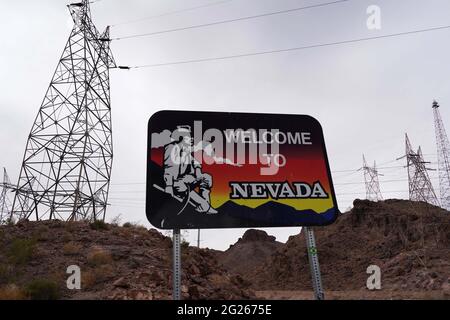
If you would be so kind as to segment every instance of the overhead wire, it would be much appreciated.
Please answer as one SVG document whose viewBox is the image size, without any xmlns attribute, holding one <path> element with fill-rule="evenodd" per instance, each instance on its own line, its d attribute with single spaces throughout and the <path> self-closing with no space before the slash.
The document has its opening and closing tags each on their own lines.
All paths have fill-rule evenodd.
<svg viewBox="0 0 450 320">
<path fill-rule="evenodd" d="M 196 6 L 178 10 L 171 11 L 157 15 L 149 16 L 137 19 L 125 21 L 120 23 L 112 24 L 111 27 L 115 27 L 118 26 L 131 24 L 149 20 L 153 19 L 181 13 L 195 10 L 218 5 L 229 2 L 233 1 L 235 0 L 220 0 L 222 1 L 218 1 L 211 3 L 209 3 L 204 5 Z"/>
<path fill-rule="evenodd" d="M 254 52 L 250 53 L 238 54 L 225 56 L 206 58 L 187 60 L 183 60 L 171 62 L 141 65 L 132 66 L 127 68 L 131 69 L 150 68 L 166 66 L 187 64 L 205 62 L 216 61 L 240 58 L 264 55 L 287 52 L 297 51 L 318 48 L 350 44 L 375 40 L 390 38 L 436 31 L 450 29 L 450 25 L 446 25 L 444 26 L 434 27 L 409 31 L 387 34 L 378 36 L 374 36 L 352 39 L 340 41 L 323 43 L 304 46 L 281 49 Z"/>
<path fill-rule="evenodd" d="M 111 185 L 116 186 L 120 186 L 139 185 L 144 185 L 147 183 L 145 182 L 121 182 L 119 183 L 111 183 Z M 360 169 L 349 169 L 347 170 L 332 170 L 331 173 L 342 172 L 348 172 L 352 175 L 357 173 L 360 172 Z M 404 168 L 404 166 L 389 166 L 387 167 L 377 167 L 377 169 L 382 169 L 382 170 L 386 169 L 390 169 L 397 168 L 395 169 Z M 342 177 L 337 177 L 337 178 L 343 178 L 347 176 L 340 176 Z M 334 177 L 332 178 L 335 179 L 336 179 L 336 177 Z M 134 191 L 129 191 L 132 192 L 136 192 Z M 120 192 L 122 191 L 118 191 L 116 192 Z"/>
<path fill-rule="evenodd" d="M 190 26 L 158 31 L 132 35 L 113 38 L 110 40 L 122 40 L 134 38 L 144 37 L 162 34 L 194 29 L 212 26 L 253 19 L 282 14 L 311 9 L 333 5 L 348 2 L 353 0 L 338 0 L 330 2 L 317 4 L 305 6 L 300 7 L 261 14 L 231 19 L 202 24 Z"/>
<path fill-rule="evenodd" d="M 394 179 L 390 180 L 383 180 L 385 181 L 380 180 L 379 183 L 381 184 L 385 183 L 400 182 L 408 181 L 408 179 Z M 365 182 L 349 182 L 347 183 L 335 183 L 334 185 L 342 186 L 343 185 L 352 185 L 361 184 L 365 184 Z M 432 180 L 436 180 L 439 178 L 435 177 L 433 178 L 429 178 Z"/>
</svg>

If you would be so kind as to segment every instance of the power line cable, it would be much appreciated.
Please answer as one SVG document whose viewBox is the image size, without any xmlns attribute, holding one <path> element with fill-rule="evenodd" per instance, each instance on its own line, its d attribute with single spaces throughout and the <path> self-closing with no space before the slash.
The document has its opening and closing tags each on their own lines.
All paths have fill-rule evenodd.
<svg viewBox="0 0 450 320">
<path fill-rule="evenodd" d="M 199 9 L 218 5 L 229 2 L 233 1 L 235 0 L 221 0 L 223 1 L 219 1 L 203 5 L 187 8 L 168 12 L 160 14 L 132 20 L 127 21 L 111 25 L 111 27 L 115 27 L 117 26 L 131 24 L 140 22 L 153 19 L 171 15 Z"/>
<path fill-rule="evenodd" d="M 355 169 L 339 170 L 335 170 L 331 171 L 331 173 L 335 173 L 348 172 L 357 172 L 361 170 L 360 167 L 359 169 Z M 384 167 L 377 167 L 377 170 L 382 169 L 387 169 L 398 168 L 402 168 L 405 166 L 388 166 Z"/>
<path fill-rule="evenodd" d="M 347 175 L 333 176 L 333 180 L 337 180 L 348 177 L 358 172 L 362 169 L 357 169 L 332 170 L 331 171 L 332 174 L 337 173 L 351 173 Z M 139 186 L 146 185 L 146 182 L 121 182 L 119 183 L 111 183 L 111 185 L 118 186 L 130 186 L 134 185 Z M 402 165 L 396 166 L 383 166 L 377 167 L 377 170 L 381 170 L 396 169 L 395 173 L 396 173 L 400 173 L 400 169 L 404 169 L 406 167 Z M 136 190 L 132 191 L 128 191 L 112 190 L 111 193 L 136 193 L 145 192 L 145 190 L 136 191 Z M 334 183 L 334 185 L 354 184 L 359 183 L 364 184 L 364 182 L 344 182 L 342 183 Z M 403 179 L 401 180 L 386 180 L 384 181 L 380 180 L 381 183 L 387 182 L 400 181 L 407 181 L 407 179 Z M 381 164 L 389 164 L 400 160 L 396 159 L 384 162 Z M 430 164 L 436 164 L 436 162 L 430 162 Z M 392 176 L 394 173 L 391 173 L 388 175 Z M 438 178 L 433 178 L 436 179 Z"/>
<path fill-rule="evenodd" d="M 383 193 L 385 194 L 392 193 L 407 193 L 410 191 L 408 190 L 392 190 L 388 191 L 384 191 Z M 362 192 L 346 193 L 336 193 L 336 196 L 344 195 L 348 195 L 363 194 L 366 192 L 364 191 L 360 191 Z"/>
<path fill-rule="evenodd" d="M 144 185 L 147 183 L 145 182 L 123 182 L 119 183 L 111 183 L 111 185 L 118 186 L 140 185 Z M 338 173 L 345 172 L 349 172 L 352 174 L 358 173 L 359 169 L 349 169 L 347 170 L 332 170 L 331 173 Z M 400 168 L 404 168 L 404 166 L 388 166 L 386 167 L 377 167 L 377 169 L 383 169 Z M 347 176 L 345 175 L 342 176 L 334 177 L 334 179 L 339 178 L 343 178 Z M 119 192 L 121 191 L 116 191 Z"/>
<path fill-rule="evenodd" d="M 334 183 L 333 185 L 337 186 L 348 185 L 363 185 L 366 183 L 364 182 L 348 182 L 344 183 Z M 397 182 L 404 182 L 409 180 L 407 179 L 395 179 L 391 180 L 383 180 L 385 181 L 379 180 L 380 184 L 386 183 Z M 436 180 L 439 178 L 431 178 L 431 180 Z"/>
<path fill-rule="evenodd" d="M 350 1 L 353 0 L 338 0 L 336 1 L 306 6 L 284 10 L 262 14 L 244 17 L 214 22 L 184 27 L 165 30 L 133 35 L 114 38 L 110 40 L 122 40 L 134 38 L 151 36 L 160 34 L 169 33 L 187 30 L 200 28 L 229 23 L 259 18 L 298 11 L 333 5 Z"/>
<path fill-rule="evenodd" d="M 313 45 L 281 49 L 241 54 L 218 57 L 198 59 L 180 61 L 164 63 L 141 65 L 130 67 L 126 67 L 130 69 L 146 68 L 176 65 L 205 62 L 212 61 L 223 60 L 247 57 L 286 52 L 303 50 L 315 48 L 325 47 L 362 42 L 373 40 L 397 37 L 402 36 L 416 34 L 447 29 L 450 29 L 450 24 L 445 26 L 435 27 L 404 32 L 389 34 L 378 36 L 367 37 L 347 40 L 341 41 L 317 44 Z"/>
</svg>

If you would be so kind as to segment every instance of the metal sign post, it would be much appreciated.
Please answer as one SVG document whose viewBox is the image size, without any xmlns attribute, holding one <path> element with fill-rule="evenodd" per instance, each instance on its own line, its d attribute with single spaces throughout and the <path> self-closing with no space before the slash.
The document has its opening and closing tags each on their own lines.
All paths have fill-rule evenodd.
<svg viewBox="0 0 450 320">
<path fill-rule="evenodd" d="M 309 228 L 310 227 L 305 227 L 305 235 L 307 247 L 309 261 L 313 287 L 316 300 L 324 300 L 324 294 L 322 284 L 320 269 L 318 257 L 318 253 L 316 245 L 314 233 L 313 229 Z"/>
<path fill-rule="evenodd" d="M 179 229 L 174 229 L 173 232 L 173 300 L 181 300 L 181 252 L 180 239 L 181 237 Z"/>
</svg>

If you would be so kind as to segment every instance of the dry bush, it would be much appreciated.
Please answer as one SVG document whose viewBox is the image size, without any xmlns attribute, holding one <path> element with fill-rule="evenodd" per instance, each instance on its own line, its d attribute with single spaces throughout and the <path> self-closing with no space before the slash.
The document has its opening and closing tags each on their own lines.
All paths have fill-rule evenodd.
<svg viewBox="0 0 450 320">
<path fill-rule="evenodd" d="M 50 270 L 48 272 L 46 277 L 48 278 L 46 279 L 53 281 L 58 284 L 63 284 L 64 286 L 65 287 L 67 279 L 69 275 L 66 272 L 66 268 L 62 268 L 58 266 L 59 267 L 54 267 Z"/>
<path fill-rule="evenodd" d="M 6 264 L 2 265 L 0 265 L 0 285 L 3 284 L 7 284 L 13 281 L 15 273 L 14 270 L 13 266 Z"/>
<path fill-rule="evenodd" d="M 71 234 L 79 229 L 82 222 L 74 221 L 67 221 L 64 225 L 64 230 L 70 234 Z"/>
<path fill-rule="evenodd" d="M 11 244 L 7 253 L 9 259 L 11 263 L 18 265 L 25 264 L 31 260 L 35 252 L 36 245 L 36 241 L 33 239 L 15 239 Z"/>
<path fill-rule="evenodd" d="M 112 230 L 112 234 L 116 236 L 121 236 L 122 234 L 121 228 L 115 228 Z"/>
<path fill-rule="evenodd" d="M 90 225 L 91 229 L 96 230 L 109 230 L 109 226 L 102 220 L 95 220 L 94 222 L 90 223 Z"/>
<path fill-rule="evenodd" d="M 125 239 L 129 239 L 133 238 L 134 234 L 134 232 L 132 228 L 121 228 L 119 232 L 119 236 L 125 238 Z"/>
<path fill-rule="evenodd" d="M 66 231 L 62 233 L 61 237 L 61 241 L 65 243 L 72 241 L 73 238 L 71 233 L 70 233 Z"/>
<path fill-rule="evenodd" d="M 110 221 L 110 224 L 114 226 L 119 226 L 121 222 L 121 214 L 120 214 L 116 216 Z"/>
<path fill-rule="evenodd" d="M 90 270 L 83 271 L 81 277 L 81 288 L 84 289 L 90 289 L 96 285 L 97 283 L 97 277 L 94 269 L 88 269 Z"/>
<path fill-rule="evenodd" d="M 146 227 L 137 223 L 131 222 L 127 222 L 125 223 L 124 223 L 122 228 L 121 228 L 124 232 L 125 237 L 129 238 L 133 237 L 137 235 L 144 236 L 148 234 L 148 231 Z"/>
<path fill-rule="evenodd" d="M 20 288 L 15 285 L 6 285 L 8 286 L 0 287 L 0 300 L 22 300 L 26 299 L 26 296 L 24 292 Z"/>
<path fill-rule="evenodd" d="M 95 267 L 107 264 L 111 264 L 113 260 L 110 252 L 102 248 L 98 247 L 93 247 L 87 256 L 87 260 L 88 264 Z"/>
<path fill-rule="evenodd" d="M 39 241 L 46 241 L 50 239 L 50 229 L 48 226 L 44 225 L 39 225 L 33 233 L 33 238 L 34 238 Z"/>
<path fill-rule="evenodd" d="M 82 289 L 90 289 L 96 285 L 102 283 L 111 279 L 115 276 L 114 268 L 110 265 L 103 265 L 98 267 L 94 268 L 87 269 L 86 271 L 82 272 L 81 281 L 81 285 Z"/>
<path fill-rule="evenodd" d="M 68 255 L 70 256 L 79 254 L 81 252 L 82 246 L 78 244 L 73 242 L 68 242 L 70 243 L 66 243 L 63 247 L 63 253 L 64 255 Z"/>
<path fill-rule="evenodd" d="M 87 261 L 90 268 L 82 272 L 82 288 L 89 289 L 98 284 L 106 281 L 114 277 L 115 275 L 114 269 L 112 265 L 113 260 L 110 252 L 100 247 L 93 247 L 90 251 L 87 256 Z"/>
<path fill-rule="evenodd" d="M 36 279 L 29 283 L 26 288 L 25 292 L 26 292 L 27 296 L 33 300 L 56 300 L 60 298 L 60 294 L 58 286 L 56 282 L 52 280 L 46 279 Z"/>
<path fill-rule="evenodd" d="M 127 222 L 123 224 L 124 229 L 125 228 L 131 228 L 143 231 L 148 231 L 146 227 L 136 222 Z"/>
</svg>

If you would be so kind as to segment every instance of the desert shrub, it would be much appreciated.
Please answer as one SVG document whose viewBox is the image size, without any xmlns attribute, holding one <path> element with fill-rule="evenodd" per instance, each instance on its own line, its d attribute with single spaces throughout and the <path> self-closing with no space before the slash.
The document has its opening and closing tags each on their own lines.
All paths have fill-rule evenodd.
<svg viewBox="0 0 450 320">
<path fill-rule="evenodd" d="M 69 233 L 70 234 L 71 234 L 75 232 L 80 229 L 80 226 L 86 227 L 85 226 L 90 223 L 89 222 L 81 221 L 67 221 L 64 225 L 64 231 Z"/>
<path fill-rule="evenodd" d="M 35 251 L 36 241 L 33 239 L 15 239 L 11 244 L 7 254 L 9 259 L 11 263 L 21 265 L 19 264 L 24 264 L 31 260 Z"/>
<path fill-rule="evenodd" d="M 145 233 L 148 231 L 146 227 L 136 222 L 127 222 L 123 224 L 123 228 L 129 229 L 133 229 L 133 232 L 138 232 Z"/>
<path fill-rule="evenodd" d="M 190 243 L 188 241 L 184 240 L 182 240 L 181 243 L 181 248 L 183 249 L 187 249 L 189 247 Z"/>
<path fill-rule="evenodd" d="M 13 280 L 14 276 L 14 271 L 11 265 L 6 264 L 4 265 L 0 265 L 0 284 L 7 284 L 11 282 Z"/>
<path fill-rule="evenodd" d="M 72 239 L 73 238 L 71 233 L 69 232 L 63 232 L 61 236 L 61 241 L 65 243 L 70 242 Z"/>
<path fill-rule="evenodd" d="M 20 288 L 15 285 L 6 285 L 8 286 L 0 287 L 0 300 L 24 300 L 26 297 L 25 293 Z"/>
<path fill-rule="evenodd" d="M 28 297 L 33 300 L 55 300 L 59 299 L 60 295 L 58 285 L 53 281 L 45 279 L 38 279 L 34 280 L 27 285 L 25 289 L 25 292 Z"/>
<path fill-rule="evenodd" d="M 112 233 L 113 235 L 118 236 L 122 235 L 122 233 L 121 228 L 114 228 L 112 231 Z"/>
<path fill-rule="evenodd" d="M 111 279 L 115 276 L 114 268 L 110 265 L 104 265 L 94 268 L 90 268 L 83 272 L 81 278 L 81 285 L 82 289 L 90 289 L 96 285 L 107 281 Z"/>
<path fill-rule="evenodd" d="M 102 220 L 96 220 L 90 224 L 91 229 L 96 230 L 108 230 L 108 225 Z"/>
<path fill-rule="evenodd" d="M 121 214 L 120 214 L 116 216 L 111 220 L 110 224 L 115 226 L 119 226 L 121 221 Z"/>
<path fill-rule="evenodd" d="M 66 255 L 75 255 L 79 254 L 82 248 L 81 245 L 78 244 L 73 242 L 69 242 L 64 245 L 62 249 L 63 249 L 63 254 Z"/>
<path fill-rule="evenodd" d="M 147 234 L 148 230 L 145 226 L 141 225 L 138 225 L 135 227 L 137 231 L 138 231 L 142 234 Z"/>
<path fill-rule="evenodd" d="M 81 280 L 81 287 L 83 290 L 86 289 L 90 289 L 96 285 L 98 281 L 95 270 L 92 270 L 90 269 L 83 272 L 82 271 Z"/>
<path fill-rule="evenodd" d="M 135 225 L 134 224 L 130 222 L 127 222 L 123 224 L 123 227 L 126 228 L 131 228 Z"/>
<path fill-rule="evenodd" d="M 94 266 L 99 266 L 112 263 L 113 260 L 111 254 L 107 251 L 101 248 L 94 248 L 88 253 L 87 257 L 87 261 L 89 265 Z"/>
<path fill-rule="evenodd" d="M 50 236 L 50 229 L 48 226 L 44 225 L 39 225 L 33 233 L 33 238 L 34 238 L 39 241 L 45 241 L 49 240 Z"/>
<path fill-rule="evenodd" d="M 127 222 L 123 224 L 123 227 L 128 228 L 145 228 L 145 227 L 137 222 Z"/>
</svg>

